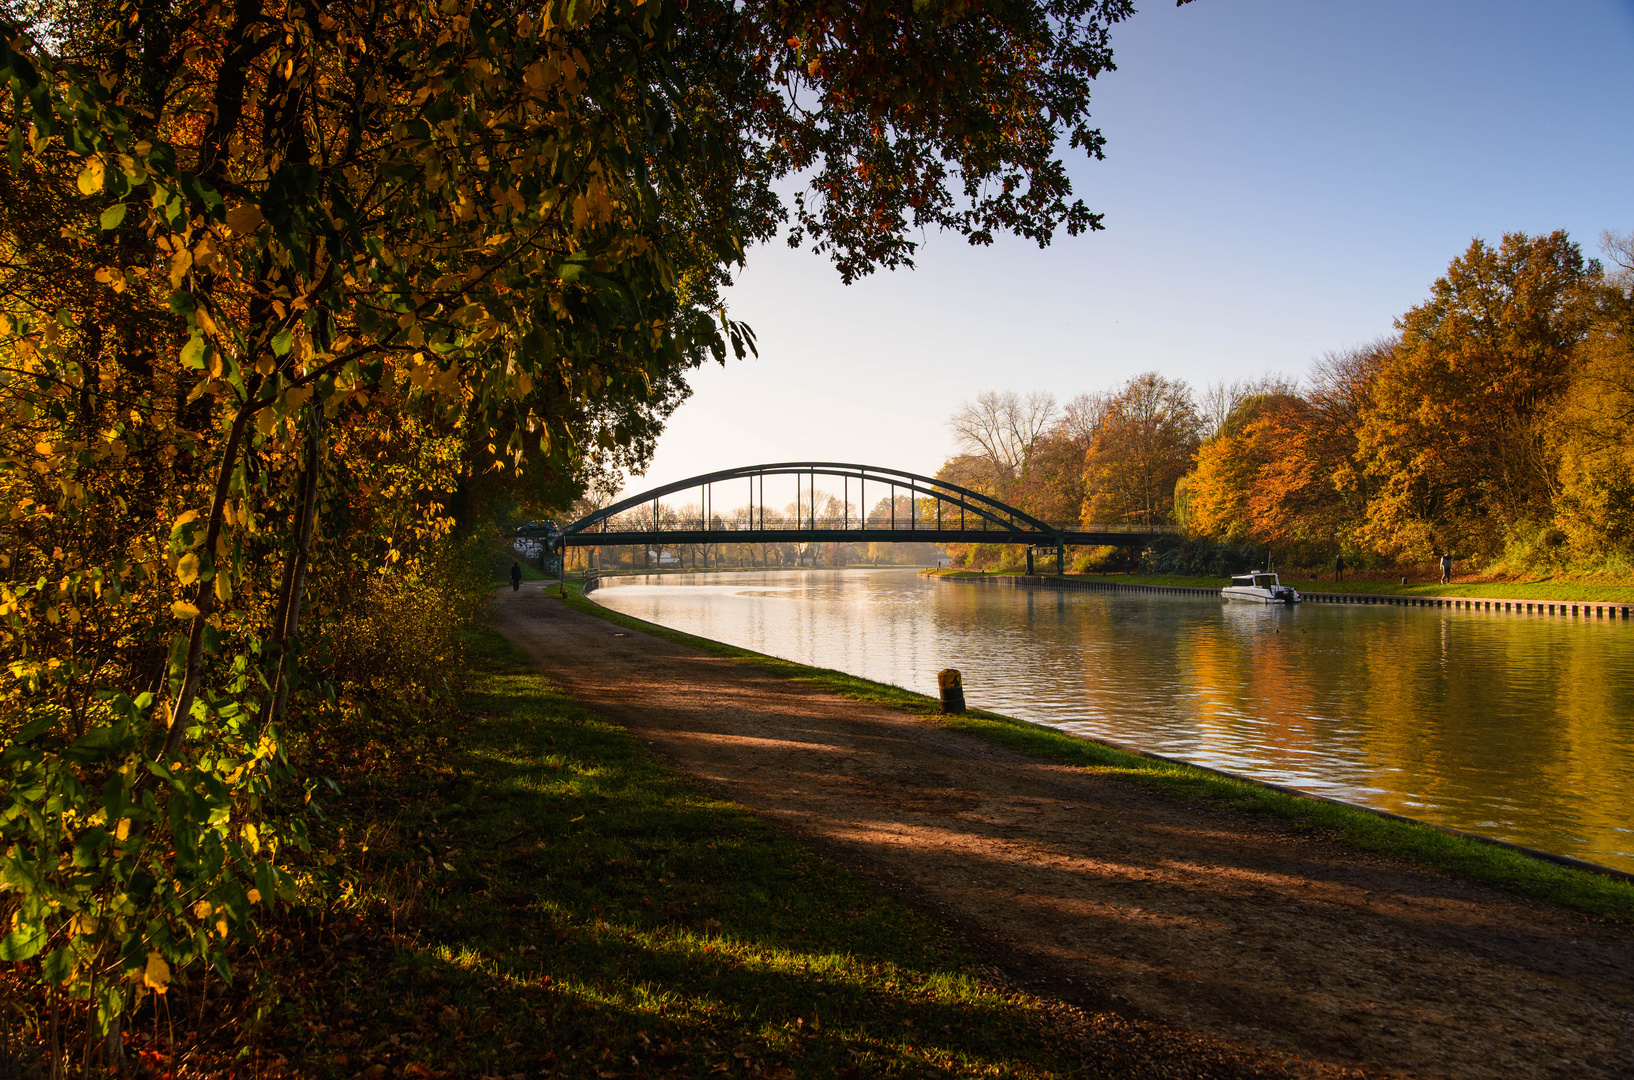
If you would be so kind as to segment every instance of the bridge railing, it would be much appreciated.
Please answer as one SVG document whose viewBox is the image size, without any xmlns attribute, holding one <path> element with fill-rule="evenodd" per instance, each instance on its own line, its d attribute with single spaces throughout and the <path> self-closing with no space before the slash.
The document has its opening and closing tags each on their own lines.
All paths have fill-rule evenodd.
<svg viewBox="0 0 1634 1080">
<path fill-rule="evenodd" d="M 617 516 L 599 523 L 584 531 L 613 533 L 702 532 L 754 533 L 771 530 L 784 531 L 857 531 L 931 532 L 939 529 L 970 531 L 1003 531 L 1006 526 L 981 518 L 971 518 L 962 524 L 957 515 L 944 514 L 939 522 L 934 513 L 899 514 L 894 518 L 873 514 L 865 522 L 856 515 L 803 517 L 768 512 L 764 515 L 726 517 L 718 515 L 707 517 L 661 510 L 657 515 L 634 513 Z M 1126 533 L 1148 535 L 1156 531 L 1152 526 L 1126 522 L 1051 521 L 1050 528 L 1066 532 Z M 1018 521 L 1007 524 L 1010 529 L 1020 532 L 1036 532 L 1032 525 Z"/>
</svg>

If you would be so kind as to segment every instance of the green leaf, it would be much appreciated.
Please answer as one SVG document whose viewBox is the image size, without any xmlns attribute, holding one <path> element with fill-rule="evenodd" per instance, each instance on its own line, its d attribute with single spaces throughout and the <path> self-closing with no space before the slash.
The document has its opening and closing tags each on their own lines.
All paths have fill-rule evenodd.
<svg viewBox="0 0 1634 1080">
<path fill-rule="evenodd" d="M 63 751 L 63 755 L 70 760 L 82 763 L 93 763 L 123 752 L 134 746 L 135 740 L 127 728 L 110 726 L 94 728 Z"/>
<path fill-rule="evenodd" d="M 122 202 L 111 205 L 102 212 L 99 219 L 101 230 L 110 231 L 120 227 L 125 217 L 128 205 Z"/>
<path fill-rule="evenodd" d="M 16 736 L 13 741 L 15 745 L 25 744 L 31 742 L 47 731 L 51 726 L 51 717 L 40 717 L 27 724 Z"/>
<path fill-rule="evenodd" d="M 62 946 L 48 954 L 42 962 L 41 967 L 42 973 L 48 982 L 61 983 L 67 982 L 74 968 L 72 954 L 67 946 Z"/>
<path fill-rule="evenodd" d="M 291 328 L 285 327 L 274 336 L 271 343 L 274 353 L 279 356 L 283 356 L 289 353 L 293 343 L 293 334 Z"/>
<path fill-rule="evenodd" d="M 44 947 L 48 939 L 47 932 L 43 926 L 20 926 L 0 939 L 0 960 L 14 962 L 28 959 L 39 953 Z"/>
<path fill-rule="evenodd" d="M 205 365 L 207 358 L 207 345 L 202 335 L 194 335 L 183 347 L 180 353 L 180 359 L 186 367 L 194 369 L 202 369 Z"/>
</svg>

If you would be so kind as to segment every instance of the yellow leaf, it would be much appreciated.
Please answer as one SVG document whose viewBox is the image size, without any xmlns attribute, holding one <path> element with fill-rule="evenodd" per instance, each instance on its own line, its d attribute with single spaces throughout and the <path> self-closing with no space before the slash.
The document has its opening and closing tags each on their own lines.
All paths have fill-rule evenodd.
<svg viewBox="0 0 1634 1080">
<path fill-rule="evenodd" d="M 196 581 L 199 575 L 199 559 L 196 553 L 189 552 L 179 560 L 176 572 L 182 585 L 189 585 Z"/>
<path fill-rule="evenodd" d="M 262 898 L 259 889 L 252 888 L 247 891 L 247 897 L 250 903 L 255 904 L 259 904 Z"/>
<path fill-rule="evenodd" d="M 242 828 L 242 833 L 244 838 L 250 845 L 253 851 L 258 853 L 260 847 L 258 831 L 256 827 L 253 823 L 246 822 Z"/>
<path fill-rule="evenodd" d="M 259 411 L 256 418 L 256 425 L 261 434 L 269 437 L 277 426 L 277 417 L 274 409 L 269 405 Z"/>
<path fill-rule="evenodd" d="M 205 900 L 201 900 L 193 905 L 192 912 L 195 918 L 202 920 L 207 919 L 215 910 L 212 904 Z"/>
<path fill-rule="evenodd" d="M 208 269 L 219 257 L 213 238 L 207 232 L 193 250 L 193 263 L 199 267 Z"/>
<path fill-rule="evenodd" d="M 232 209 L 226 216 L 226 223 L 229 230 L 235 234 L 243 234 L 252 232 L 259 228 L 265 219 L 258 207 L 246 203 Z"/>
<path fill-rule="evenodd" d="M 181 247 L 171 258 L 169 270 L 169 279 L 173 289 L 179 289 L 188 272 L 193 264 L 193 253 L 185 247 Z"/>
<path fill-rule="evenodd" d="M 196 618 L 199 614 L 199 609 L 194 605 L 185 601 L 178 601 L 172 604 L 172 612 L 174 617 L 179 618 Z"/>
<path fill-rule="evenodd" d="M 223 602 L 230 600 L 232 595 L 232 590 L 229 577 L 223 573 L 218 573 L 214 579 L 214 589 L 217 600 Z"/>
<path fill-rule="evenodd" d="M 161 994 L 166 992 L 171 976 L 169 965 L 157 950 L 148 953 L 146 966 L 142 975 L 144 985 Z"/>
<path fill-rule="evenodd" d="M 131 819 L 127 818 L 123 818 L 118 822 L 115 832 L 116 839 L 121 842 L 126 840 L 129 836 L 131 825 Z"/>
<path fill-rule="evenodd" d="M 220 916 L 217 920 L 215 924 L 218 935 L 225 937 L 228 932 L 228 924 L 225 916 Z"/>
<path fill-rule="evenodd" d="M 84 168 L 77 178 L 77 185 L 82 194 L 89 196 L 98 193 L 103 189 L 105 167 L 100 157 L 92 157 L 87 162 Z"/>
</svg>

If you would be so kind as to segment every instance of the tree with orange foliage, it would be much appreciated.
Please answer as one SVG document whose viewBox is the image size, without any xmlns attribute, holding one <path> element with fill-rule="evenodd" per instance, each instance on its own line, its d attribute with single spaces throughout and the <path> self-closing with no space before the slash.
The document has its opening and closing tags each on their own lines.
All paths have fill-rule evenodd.
<svg viewBox="0 0 1634 1080">
<path fill-rule="evenodd" d="M 1431 298 L 1400 319 L 1401 341 L 1377 372 L 1358 434 L 1358 455 L 1373 485 L 1363 534 L 1382 553 L 1421 561 L 1440 551 L 1455 550 L 1465 557 L 1495 555 L 1512 527 L 1548 519 L 1559 466 L 1550 448 L 1547 420 L 1569 386 L 1572 355 L 1589 327 L 1591 287 L 1599 273 L 1564 232 L 1542 236 L 1508 233 L 1496 248 L 1476 239 L 1433 285 Z"/>
<path fill-rule="evenodd" d="M 1085 457 L 1083 475 L 1086 494 L 1080 515 L 1087 522 L 1153 527 L 1171 524 L 1177 482 L 1186 474 L 1200 442 L 1201 420 L 1186 384 L 1151 372 L 1136 376 L 1108 399 L 1104 416 Z"/>
</svg>

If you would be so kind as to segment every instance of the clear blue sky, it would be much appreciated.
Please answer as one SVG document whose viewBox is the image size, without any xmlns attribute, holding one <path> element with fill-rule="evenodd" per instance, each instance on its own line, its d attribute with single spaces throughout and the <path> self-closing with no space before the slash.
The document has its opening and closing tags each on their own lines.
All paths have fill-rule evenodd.
<svg viewBox="0 0 1634 1080">
<path fill-rule="evenodd" d="M 844 460 L 932 473 L 951 450 L 945 420 L 960 402 L 988 389 L 1049 390 L 1061 398 L 1109 388 L 1146 369 L 1201 385 L 1271 371 L 1300 375 L 1316 355 L 1384 335 L 1473 238 L 1565 228 L 1593 256 L 1602 230 L 1634 231 L 1634 0 L 1374 0 L 1368 4 L 1297 0 L 1198 0 L 1183 8 L 1151 0 L 1114 34 L 1118 70 L 1097 81 L 1090 110 L 1109 140 L 1104 163 L 1069 159 L 1077 192 L 1107 219 L 1105 232 L 1058 240 L 1045 251 L 1015 239 L 976 249 L 949 235 L 928 235 L 915 270 L 876 275 L 847 288 L 823 259 L 776 244 L 753 250 L 729 297 L 733 315 L 756 328 L 761 356 L 696 373 L 693 398 L 674 415 L 650 470 L 628 492 L 713 469 L 779 459 Z"/>
</svg>

